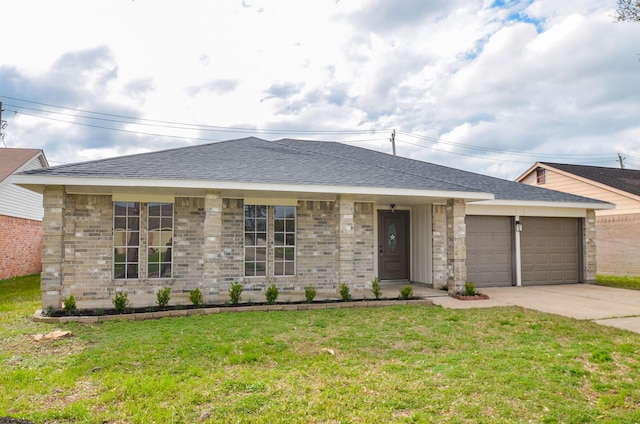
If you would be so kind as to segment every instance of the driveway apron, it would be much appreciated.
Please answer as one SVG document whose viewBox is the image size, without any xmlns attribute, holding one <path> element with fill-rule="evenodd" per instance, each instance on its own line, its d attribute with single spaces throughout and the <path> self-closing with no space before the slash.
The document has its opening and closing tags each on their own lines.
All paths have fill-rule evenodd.
<svg viewBox="0 0 640 424">
<path fill-rule="evenodd" d="M 518 306 L 547 313 L 555 314 L 582 320 L 592 320 L 600 324 L 624 329 L 640 333 L 640 291 L 613 288 L 588 284 L 573 284 L 567 285 L 486 288 L 480 291 L 489 296 L 490 300 L 470 301 L 462 301 L 447 297 L 432 298 L 433 303 L 449 308 L 462 308 L 504 306 Z"/>
</svg>

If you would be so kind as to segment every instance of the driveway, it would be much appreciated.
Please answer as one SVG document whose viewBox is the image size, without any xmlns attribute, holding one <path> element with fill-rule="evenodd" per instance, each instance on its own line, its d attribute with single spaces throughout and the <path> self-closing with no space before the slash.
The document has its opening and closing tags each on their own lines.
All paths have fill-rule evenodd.
<svg viewBox="0 0 640 424">
<path fill-rule="evenodd" d="M 521 306 L 521 307 L 582 320 L 591 320 L 600 324 L 628 330 L 640 333 L 640 291 L 613 288 L 588 284 L 573 284 L 567 285 L 483 288 L 479 291 L 488 295 L 491 299 L 476 301 L 462 301 L 446 296 L 440 296 L 430 297 L 434 304 L 449 308 L 466 308 L 504 306 Z"/>
</svg>

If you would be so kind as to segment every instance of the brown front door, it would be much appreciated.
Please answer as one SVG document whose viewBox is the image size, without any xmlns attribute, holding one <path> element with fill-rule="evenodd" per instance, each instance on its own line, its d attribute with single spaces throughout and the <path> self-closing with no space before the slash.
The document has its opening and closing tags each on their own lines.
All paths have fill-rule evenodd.
<svg viewBox="0 0 640 424">
<path fill-rule="evenodd" d="M 378 216 L 378 257 L 379 279 L 408 279 L 409 275 L 408 270 L 408 253 L 409 248 L 408 235 L 408 231 L 409 211 L 379 211 Z"/>
</svg>

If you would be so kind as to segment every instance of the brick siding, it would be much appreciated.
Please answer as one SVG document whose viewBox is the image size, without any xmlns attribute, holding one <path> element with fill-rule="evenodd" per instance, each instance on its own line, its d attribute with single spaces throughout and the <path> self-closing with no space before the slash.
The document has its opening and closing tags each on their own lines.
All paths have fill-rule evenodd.
<svg viewBox="0 0 640 424">
<path fill-rule="evenodd" d="M 640 214 L 622 215 L 600 216 L 596 217 L 596 235 L 597 251 L 596 255 L 597 261 L 597 272 L 600 274 L 624 276 L 640 276 Z"/>
<path fill-rule="evenodd" d="M 38 273 L 42 270 L 41 256 L 42 246 L 42 222 L 38 221 L 0 215 L 0 279 L 5 279 L 20 276 Z"/>
<path fill-rule="evenodd" d="M 147 277 L 146 203 L 141 203 L 140 224 L 140 260 L 139 279 L 113 279 L 113 204 L 111 196 L 66 194 L 59 188 L 47 188 L 44 195 L 45 215 L 42 281 L 42 306 L 59 308 L 64 298 L 73 294 L 80 308 L 111 308 L 114 296 L 119 292 L 126 292 L 132 306 L 150 306 L 156 303 L 156 292 L 163 287 L 171 287 L 171 304 L 190 304 L 189 291 L 197 287 L 203 292 L 205 302 L 215 303 L 228 300 L 229 285 L 235 281 L 241 282 L 246 293 L 256 292 L 251 298 L 261 298 L 266 288 L 273 282 L 284 294 L 288 291 L 303 291 L 306 286 L 315 286 L 319 293 L 337 293 L 339 283 L 346 281 L 356 290 L 368 287 L 374 276 L 374 212 L 372 203 L 361 203 L 348 200 L 347 226 L 342 229 L 348 232 L 339 238 L 341 217 L 336 202 L 324 201 L 299 201 L 297 209 L 296 276 L 272 276 L 273 258 L 269 257 L 268 276 L 244 278 L 244 204 L 242 199 L 228 199 L 215 192 L 210 192 L 203 198 L 176 198 L 174 204 L 173 263 L 173 278 L 153 279 Z M 349 263 L 343 263 L 349 280 L 343 280 L 338 260 L 341 238 L 349 241 L 342 249 L 353 249 Z M 269 219 L 270 234 L 273 234 L 273 221 Z M 268 255 L 273 256 L 271 248 Z"/>
</svg>

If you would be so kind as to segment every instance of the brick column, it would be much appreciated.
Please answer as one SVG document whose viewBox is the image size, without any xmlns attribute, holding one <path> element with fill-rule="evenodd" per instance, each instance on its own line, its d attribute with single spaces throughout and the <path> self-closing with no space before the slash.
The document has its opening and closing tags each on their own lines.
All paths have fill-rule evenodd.
<svg viewBox="0 0 640 424">
<path fill-rule="evenodd" d="M 204 288 L 203 294 L 206 301 L 215 300 L 219 298 L 221 288 L 220 267 L 220 261 L 222 249 L 222 195 L 218 192 L 209 192 L 205 193 L 204 206 L 205 211 L 204 226 L 203 266 L 204 270 L 203 284 Z"/>
<path fill-rule="evenodd" d="M 432 253 L 433 287 L 436 289 L 442 289 L 448 287 L 448 271 L 447 248 L 447 222 L 446 205 L 432 205 Z"/>
<path fill-rule="evenodd" d="M 63 187 L 59 186 L 52 187 L 46 186 L 43 195 L 44 216 L 43 223 L 43 239 L 41 285 L 41 300 L 42 308 L 46 310 L 49 306 L 60 309 L 62 298 L 64 251 L 64 235 L 65 193 Z"/>
<path fill-rule="evenodd" d="M 351 284 L 354 278 L 355 271 L 354 266 L 354 253 L 355 243 L 354 220 L 354 202 L 352 196 L 340 196 L 337 200 L 338 224 L 338 280 L 337 284 L 346 283 Z"/>
<path fill-rule="evenodd" d="M 588 283 L 595 283 L 596 279 L 597 266 L 596 255 L 596 219 L 594 210 L 588 210 L 586 216 L 583 220 L 584 223 L 582 231 L 583 231 L 582 237 L 583 265 L 583 282 Z"/>
<path fill-rule="evenodd" d="M 447 242 L 447 258 L 448 278 L 447 285 L 449 293 L 455 293 L 464 290 L 464 285 L 466 281 L 466 235 L 465 212 L 465 204 L 463 200 L 459 199 L 448 199 L 446 208 Z"/>
</svg>

